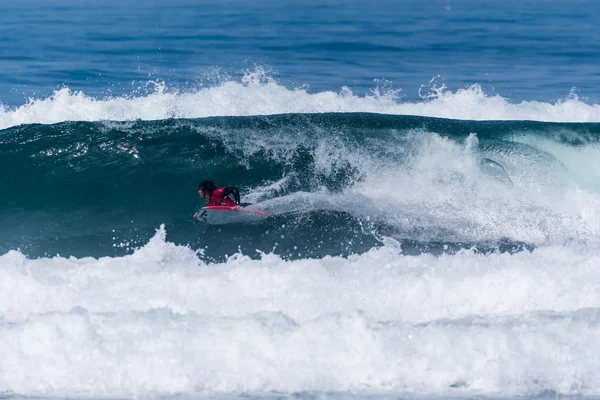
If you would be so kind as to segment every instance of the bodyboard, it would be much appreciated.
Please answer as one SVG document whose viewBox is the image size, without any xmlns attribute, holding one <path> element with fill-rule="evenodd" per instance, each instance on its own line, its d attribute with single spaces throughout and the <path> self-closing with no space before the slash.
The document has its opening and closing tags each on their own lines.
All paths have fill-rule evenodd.
<svg viewBox="0 0 600 400">
<path fill-rule="evenodd" d="M 247 223 L 258 222 L 263 220 L 270 216 L 270 214 L 264 211 L 246 208 L 238 208 L 226 206 L 208 206 L 202 208 L 196 218 L 201 221 L 206 223 L 215 225 L 235 223 Z"/>
</svg>

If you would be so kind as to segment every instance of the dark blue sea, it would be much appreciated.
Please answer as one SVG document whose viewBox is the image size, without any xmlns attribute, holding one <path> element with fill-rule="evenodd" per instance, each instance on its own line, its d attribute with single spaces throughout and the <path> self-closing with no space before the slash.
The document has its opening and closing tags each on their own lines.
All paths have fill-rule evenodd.
<svg viewBox="0 0 600 400">
<path fill-rule="evenodd" d="M 322 400 L 599 398 L 600 392 L 600 204 L 600 4 L 587 0 L 275 1 L 146 1 L 2 0 L 0 8 L 0 399 L 191 399 Z M 215 226 L 191 217 L 206 204 L 197 194 L 199 182 L 208 179 L 220 186 L 238 186 L 243 200 L 269 217 Z"/>
</svg>

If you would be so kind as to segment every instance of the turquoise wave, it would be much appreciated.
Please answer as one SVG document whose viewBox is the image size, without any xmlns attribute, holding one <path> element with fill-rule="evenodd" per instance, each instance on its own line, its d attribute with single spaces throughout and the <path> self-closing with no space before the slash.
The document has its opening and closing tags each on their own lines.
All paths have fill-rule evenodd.
<svg viewBox="0 0 600 400">
<path fill-rule="evenodd" d="M 439 251 L 477 246 L 482 249 L 513 249 L 574 239 L 557 229 L 583 222 L 576 209 L 566 216 L 559 208 L 570 207 L 569 201 L 558 204 L 544 201 L 559 192 L 568 197 L 575 189 L 595 200 L 600 186 L 600 172 L 593 166 L 599 153 L 600 124 L 530 122 L 526 121 L 464 121 L 408 116 L 351 113 L 345 114 L 304 114 L 124 122 L 70 122 L 51 125 L 24 125 L 0 131 L 0 253 L 17 248 L 32 256 L 61 254 L 102 256 L 122 254 L 146 242 L 162 222 L 166 224 L 170 240 L 204 250 L 205 256 L 217 258 L 241 250 L 275 251 L 292 258 L 364 252 L 389 237 L 404 243 L 406 252 Z M 207 227 L 191 220 L 192 213 L 203 205 L 196 192 L 198 181 L 211 178 L 219 185 L 237 185 L 247 201 L 265 203 L 282 216 L 257 225 L 222 227 Z M 501 229 L 504 209 L 513 207 L 523 215 L 518 221 L 521 232 L 511 236 L 509 228 Z M 469 217 L 470 208 L 489 207 L 490 223 Z M 577 240 L 596 234 L 583 228 Z M 502 197 L 507 191 L 518 203 L 508 203 Z M 543 228 L 556 218 L 561 219 L 554 228 Z M 431 189 L 439 199 L 429 205 Z M 323 208 L 325 213 L 309 213 L 313 208 Z M 418 196 L 407 201 L 407 193 Z"/>
</svg>

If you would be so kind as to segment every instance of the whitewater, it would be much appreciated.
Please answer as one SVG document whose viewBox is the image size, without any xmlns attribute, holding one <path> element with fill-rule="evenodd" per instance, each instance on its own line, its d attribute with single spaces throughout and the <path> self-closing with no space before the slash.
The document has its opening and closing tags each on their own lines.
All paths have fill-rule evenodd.
<svg viewBox="0 0 600 400">
<path fill-rule="evenodd" d="M 498 395 L 533 396 L 550 393 L 598 395 L 600 390 L 595 377 L 600 364 L 589 346 L 596 347 L 600 329 L 599 252 L 550 247 L 527 252 L 482 255 L 467 251 L 451 256 L 404 256 L 394 243 L 357 256 L 285 261 L 274 254 L 264 254 L 257 261 L 237 253 L 223 263 L 206 265 L 192 249 L 168 243 L 163 226 L 147 244 L 129 256 L 78 259 L 58 257 L 29 260 L 15 250 L 1 256 L 2 301 L 0 385 L 14 393 L 50 396 L 82 395 L 95 397 L 164 396 L 187 393 L 334 392 L 448 395 Z"/>
<path fill-rule="evenodd" d="M 261 68 L 244 73 L 240 80 L 225 79 L 217 85 L 195 88 L 182 91 L 175 89 L 170 90 L 164 81 L 149 81 L 131 94 L 115 97 L 96 98 L 88 96 L 82 91 L 73 91 L 66 87 L 57 90 L 48 98 L 30 98 L 26 104 L 14 107 L 0 106 L 0 130 L 19 125 L 39 123 L 49 124 L 67 121 L 99 121 L 161 120 L 171 118 L 201 118 L 215 116 L 244 116 L 295 113 L 366 112 L 399 115 L 413 115 L 454 119 L 475 120 L 529 120 L 551 122 L 600 122 L 600 105 L 587 103 L 578 97 L 574 89 L 561 100 L 551 103 L 532 101 L 512 102 L 498 94 L 488 96 L 477 83 L 452 92 L 436 77 L 419 91 L 420 102 L 403 102 L 401 89 L 390 89 L 385 86 L 373 88 L 367 95 L 355 95 L 346 85 L 338 91 L 311 92 L 305 88 L 289 88 L 279 83 Z M 149 94 L 136 95 L 149 89 L 153 88 Z"/>
</svg>

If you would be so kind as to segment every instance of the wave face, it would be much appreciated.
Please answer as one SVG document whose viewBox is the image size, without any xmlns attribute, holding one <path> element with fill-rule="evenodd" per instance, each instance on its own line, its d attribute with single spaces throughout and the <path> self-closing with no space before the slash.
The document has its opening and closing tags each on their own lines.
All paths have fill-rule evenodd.
<svg viewBox="0 0 600 400">
<path fill-rule="evenodd" d="M 479 246 L 483 248 L 576 244 L 588 247 L 599 243 L 600 175 L 595 161 L 599 155 L 598 125 L 524 122 L 481 122 L 367 114 L 299 114 L 289 115 L 125 122 L 72 122 L 53 125 L 26 125 L 5 130 L 0 136 L 0 156 L 2 210 L 1 250 L 21 249 L 32 256 L 57 253 L 84 256 L 119 255 L 146 242 L 163 222 L 176 242 L 206 248 L 207 256 L 221 256 L 242 250 L 246 252 L 278 250 L 279 254 L 293 258 L 364 252 L 388 237 L 404 242 L 407 251 L 434 251 L 447 248 Z M 261 224 L 225 231 L 195 224 L 190 217 L 202 204 L 196 193 L 198 181 L 209 178 L 221 185 L 240 185 L 244 199 L 280 216 Z M 321 214 L 306 213 L 316 208 L 326 211 Z"/>
</svg>

